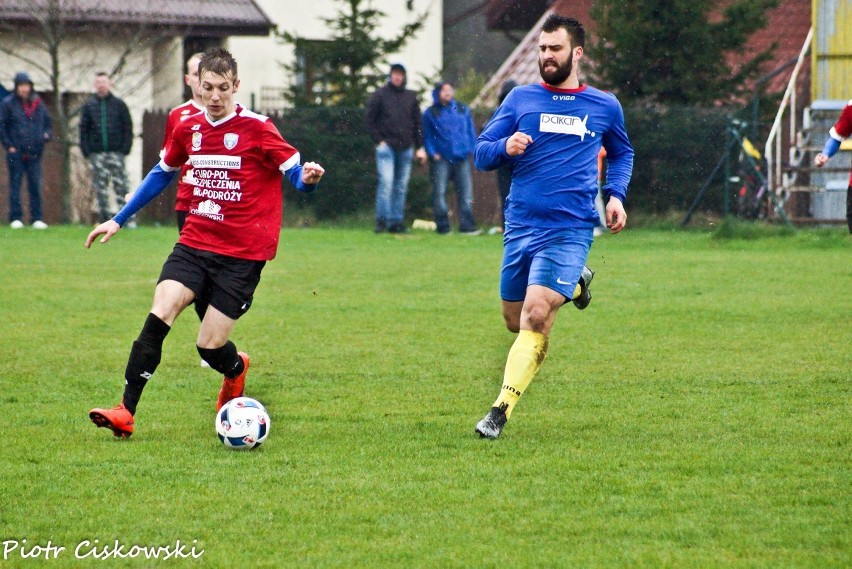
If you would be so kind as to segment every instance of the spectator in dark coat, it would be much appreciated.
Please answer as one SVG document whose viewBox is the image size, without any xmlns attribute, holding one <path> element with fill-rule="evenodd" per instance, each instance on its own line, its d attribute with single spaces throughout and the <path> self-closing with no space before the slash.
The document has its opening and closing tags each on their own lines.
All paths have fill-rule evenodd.
<svg viewBox="0 0 852 569">
<path fill-rule="evenodd" d="M 33 227 L 37 229 L 46 229 L 47 225 L 42 219 L 42 204 L 41 197 L 42 175 L 41 161 L 45 144 L 51 137 L 51 119 L 46 106 L 41 98 L 35 94 L 32 80 L 26 72 L 18 72 L 14 79 L 14 92 L 6 97 L 0 105 L 0 138 L 6 150 L 9 175 L 9 221 L 12 228 L 18 229 L 24 227 L 20 192 L 24 175 L 26 175 L 29 195 L 30 215 Z"/>
<path fill-rule="evenodd" d="M 133 128 L 132 121 L 127 105 L 111 92 L 112 83 L 106 72 L 99 72 L 96 76 L 94 84 L 96 93 L 83 105 L 80 121 L 80 145 L 83 155 L 88 158 L 92 169 L 93 184 L 98 203 L 100 223 L 109 220 L 125 205 L 125 197 L 129 190 L 129 184 L 124 160 L 131 150 L 133 138 Z"/>
<path fill-rule="evenodd" d="M 376 158 L 378 177 L 375 232 L 405 233 L 406 229 L 403 220 L 412 158 L 414 154 L 422 164 L 427 159 L 423 146 L 419 105 L 416 92 L 406 89 L 406 70 L 402 64 L 392 64 L 388 83 L 375 91 L 367 103 L 366 116 L 366 129 L 376 145 Z"/>
</svg>

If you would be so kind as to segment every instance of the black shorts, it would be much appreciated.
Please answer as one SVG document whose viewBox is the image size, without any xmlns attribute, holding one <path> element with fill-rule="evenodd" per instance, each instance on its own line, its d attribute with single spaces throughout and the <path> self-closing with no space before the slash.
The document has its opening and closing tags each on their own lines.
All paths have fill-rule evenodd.
<svg viewBox="0 0 852 569">
<path fill-rule="evenodd" d="M 204 300 L 228 317 L 236 320 L 248 311 L 251 306 L 254 292 L 258 284 L 265 261 L 256 261 L 234 258 L 177 244 L 163 266 L 158 281 L 171 280 L 177 281 L 193 291 L 197 297 Z"/>
</svg>

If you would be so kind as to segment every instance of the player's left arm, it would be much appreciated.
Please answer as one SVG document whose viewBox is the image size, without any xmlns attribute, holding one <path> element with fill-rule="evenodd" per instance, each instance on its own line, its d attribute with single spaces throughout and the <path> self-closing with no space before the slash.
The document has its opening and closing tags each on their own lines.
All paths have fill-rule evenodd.
<svg viewBox="0 0 852 569">
<path fill-rule="evenodd" d="M 317 188 L 320 181 L 325 172 L 324 168 L 315 162 L 307 162 L 304 164 L 300 164 L 300 155 L 297 151 L 292 157 L 279 166 L 279 170 L 287 176 L 294 188 L 301 192 L 312 192 Z"/>
<path fill-rule="evenodd" d="M 606 220 L 607 226 L 614 235 L 626 227 L 627 216 L 623 204 L 626 197 L 628 185 L 632 174 L 634 158 L 634 151 L 629 139 L 624 122 L 623 110 L 617 100 L 613 100 L 614 104 L 612 109 L 613 119 L 608 130 L 603 134 L 602 141 L 607 157 L 606 183 L 602 189 L 606 200 Z"/>
<path fill-rule="evenodd" d="M 272 162 L 278 165 L 278 169 L 287 176 L 296 190 L 303 192 L 311 192 L 315 190 L 325 172 L 324 168 L 315 162 L 307 162 L 302 166 L 300 153 L 282 137 L 272 122 L 268 120 L 264 122 L 262 133 L 261 142 L 263 150 Z"/>
<path fill-rule="evenodd" d="M 842 142 L 852 134 L 852 101 L 849 102 L 842 112 L 840 117 L 836 124 L 830 129 L 828 137 L 821 152 L 817 154 L 814 160 L 815 167 L 822 168 L 829 160 L 840 148 Z"/>
</svg>

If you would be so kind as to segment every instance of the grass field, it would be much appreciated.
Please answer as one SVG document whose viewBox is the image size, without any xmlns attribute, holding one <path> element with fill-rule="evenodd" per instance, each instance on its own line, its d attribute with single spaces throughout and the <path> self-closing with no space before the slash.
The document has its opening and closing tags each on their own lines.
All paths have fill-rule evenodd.
<svg viewBox="0 0 852 569">
<path fill-rule="evenodd" d="M 588 263 L 597 271 L 589 310 L 564 309 L 556 323 L 547 360 L 498 441 L 481 441 L 471 431 L 498 393 L 506 353 L 514 338 L 502 325 L 497 287 L 501 245 L 499 237 L 377 236 L 365 229 L 285 229 L 278 258 L 267 265 L 253 308 L 238 324 L 233 341 L 253 357 L 246 393 L 266 403 L 272 417 L 271 439 L 258 452 L 227 452 L 214 436 L 213 419 L 219 376 L 200 367 L 193 341 L 199 324 L 192 310 L 181 316 L 166 341 L 164 357 L 139 406 L 136 435 L 123 442 L 88 422 L 88 408 L 118 403 L 127 353 L 146 316 L 159 270 L 176 237 L 174 228 L 141 228 L 84 251 L 85 227 L 51 227 L 47 232 L 0 230 L 0 435 L 0 541 L 5 542 L 1 567 L 160 566 L 163 560 L 74 558 L 92 551 L 86 542 L 129 548 L 190 544 L 199 558 L 170 560 L 168 566 L 238 567 L 852 567 L 852 294 L 852 241 L 840 230 L 715 240 L 709 233 L 638 229 L 596 241 Z M 20 545 L 37 554 L 33 546 L 66 548 L 48 562 L 22 558 Z"/>
</svg>

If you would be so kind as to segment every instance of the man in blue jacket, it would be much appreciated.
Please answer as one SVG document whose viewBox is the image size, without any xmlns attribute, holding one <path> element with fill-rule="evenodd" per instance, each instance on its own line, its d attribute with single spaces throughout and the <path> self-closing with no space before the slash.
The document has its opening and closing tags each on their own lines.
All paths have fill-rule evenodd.
<svg viewBox="0 0 852 569">
<path fill-rule="evenodd" d="M 26 175 L 29 195 L 30 213 L 33 229 L 47 229 L 47 225 L 42 219 L 42 208 L 41 197 L 42 175 L 41 161 L 45 144 L 51 137 L 51 119 L 44 101 L 33 91 L 33 82 L 27 73 L 20 72 L 15 75 L 13 93 L 7 96 L 0 105 L 0 138 L 6 150 L 9 175 L 9 219 L 11 228 L 18 229 L 24 227 L 20 192 L 24 175 Z"/>
<path fill-rule="evenodd" d="M 475 147 L 475 165 L 482 170 L 493 170 L 505 164 L 512 164 L 511 185 L 505 209 L 504 253 L 500 287 L 506 328 L 518 334 L 507 357 L 502 388 L 490 411 L 474 428 L 481 437 L 497 439 L 517 403 L 546 357 L 550 333 L 559 309 L 570 300 L 581 310 L 591 301 L 589 286 L 594 273 L 585 265 L 599 217 L 594 204 L 598 189 L 598 155 L 602 146 L 607 152 L 606 184 L 603 189 L 606 200 L 606 223 L 612 234 L 623 230 L 627 218 L 623 204 L 632 173 L 634 152 L 627 135 L 622 108 L 614 96 L 579 82 L 578 65 L 583 55 L 585 33 L 582 25 L 573 19 L 553 14 L 543 24 L 538 47 L 541 84 L 513 88 L 482 132 Z"/>
<path fill-rule="evenodd" d="M 422 122 L 425 149 L 430 161 L 430 175 L 433 191 L 433 210 L 438 234 L 450 233 L 450 226 L 446 196 L 448 183 L 451 177 L 455 182 L 459 211 L 459 231 L 464 234 L 475 235 L 481 233 L 476 226 L 472 209 L 473 198 L 470 159 L 476 142 L 473 121 L 469 109 L 464 105 L 454 100 L 454 87 L 448 80 L 437 84 L 432 94 L 434 103 L 423 114 Z"/>
</svg>

